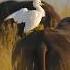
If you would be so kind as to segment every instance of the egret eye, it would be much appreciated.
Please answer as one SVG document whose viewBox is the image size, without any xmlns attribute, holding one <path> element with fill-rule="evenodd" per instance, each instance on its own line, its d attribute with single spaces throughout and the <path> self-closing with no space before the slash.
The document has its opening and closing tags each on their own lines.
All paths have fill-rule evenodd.
<svg viewBox="0 0 70 70">
<path fill-rule="evenodd" d="M 39 2 L 40 4 L 42 3 L 40 2 Z"/>
</svg>

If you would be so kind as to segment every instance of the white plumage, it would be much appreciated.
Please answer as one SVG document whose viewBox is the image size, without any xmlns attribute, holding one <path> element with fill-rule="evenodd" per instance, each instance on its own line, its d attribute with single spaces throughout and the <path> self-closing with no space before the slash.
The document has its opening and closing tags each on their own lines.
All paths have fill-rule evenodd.
<svg viewBox="0 0 70 70">
<path fill-rule="evenodd" d="M 21 23 L 22 23 L 24 18 L 25 18 L 24 14 L 25 16 L 24 12 L 25 13 L 29 10 L 27 8 L 23 8 L 19 10 L 8 16 L 5 20 L 7 20 L 11 18 L 12 18 L 16 21 L 14 22 Z"/>
<path fill-rule="evenodd" d="M 14 18 L 14 20 L 18 23 L 26 22 L 25 23 L 24 31 L 25 33 L 28 32 L 33 29 L 37 27 L 39 24 L 43 16 L 44 17 L 45 16 L 45 12 L 43 8 L 41 6 L 42 4 L 40 0 L 33 0 L 33 6 L 37 9 L 35 10 L 28 10 L 27 8 L 23 8 L 17 11 L 6 18 L 5 20 L 8 20 L 10 18 Z"/>
</svg>

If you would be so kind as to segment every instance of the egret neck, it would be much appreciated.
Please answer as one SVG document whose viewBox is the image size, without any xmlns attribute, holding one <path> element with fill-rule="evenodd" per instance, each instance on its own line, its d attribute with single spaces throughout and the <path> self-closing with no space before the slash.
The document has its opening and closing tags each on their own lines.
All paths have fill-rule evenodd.
<svg viewBox="0 0 70 70">
<path fill-rule="evenodd" d="M 33 0 L 33 5 L 36 9 L 38 11 L 43 14 L 42 15 L 44 18 L 45 16 L 45 12 L 43 8 L 41 6 L 42 4 L 40 0 Z"/>
</svg>

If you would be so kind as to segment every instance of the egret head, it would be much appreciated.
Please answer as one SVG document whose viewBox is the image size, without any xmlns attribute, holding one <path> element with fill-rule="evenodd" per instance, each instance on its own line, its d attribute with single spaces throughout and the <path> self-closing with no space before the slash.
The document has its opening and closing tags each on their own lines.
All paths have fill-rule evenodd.
<svg viewBox="0 0 70 70">
<path fill-rule="evenodd" d="M 41 0 L 33 0 L 33 5 L 40 5 L 41 6 L 42 5 Z"/>
</svg>

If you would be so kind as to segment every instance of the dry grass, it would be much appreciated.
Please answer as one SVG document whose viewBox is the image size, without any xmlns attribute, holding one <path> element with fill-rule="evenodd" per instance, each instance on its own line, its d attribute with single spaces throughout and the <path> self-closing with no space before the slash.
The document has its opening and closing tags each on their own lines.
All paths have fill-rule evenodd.
<svg viewBox="0 0 70 70">
<path fill-rule="evenodd" d="M 12 22 L 12 20 L 7 20 L 9 21 L 5 21 L 4 24 L 3 22 L 0 28 L 0 70 L 12 70 L 12 64 L 11 66 L 12 62 L 11 63 L 12 56 L 12 50 L 14 47 L 14 45 L 16 41 L 16 40 L 17 26 L 15 22 Z"/>
</svg>

